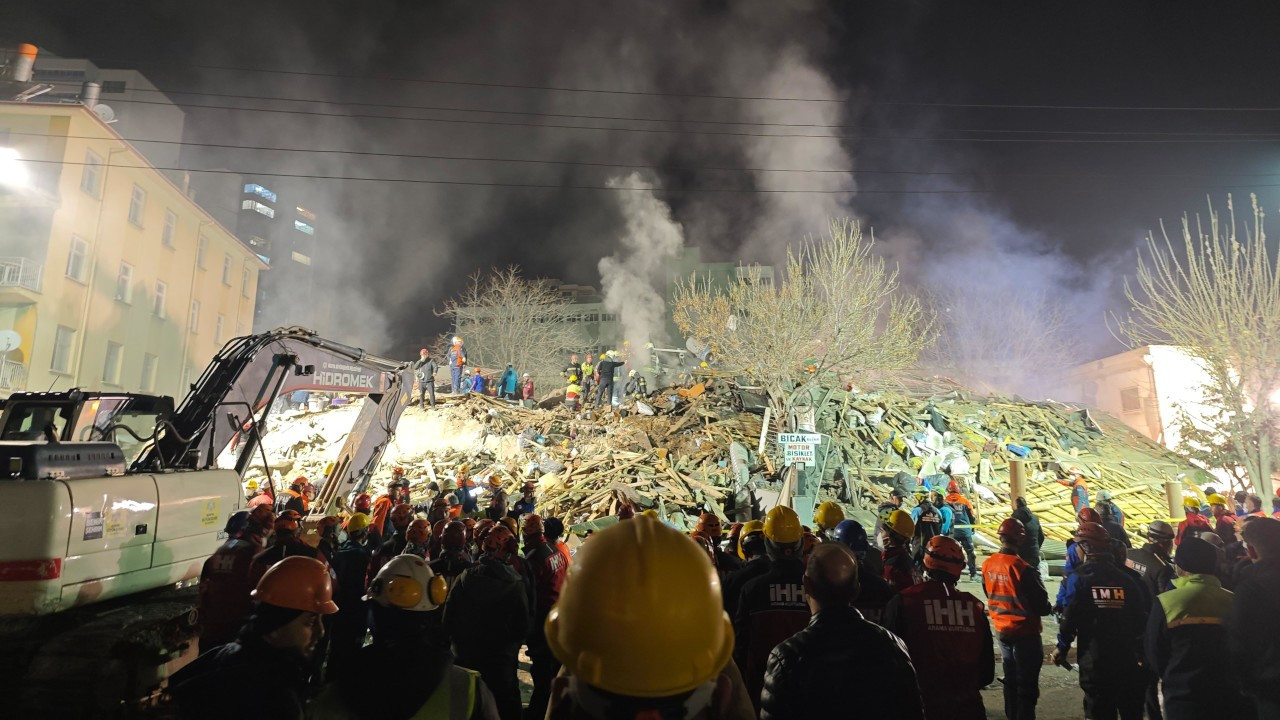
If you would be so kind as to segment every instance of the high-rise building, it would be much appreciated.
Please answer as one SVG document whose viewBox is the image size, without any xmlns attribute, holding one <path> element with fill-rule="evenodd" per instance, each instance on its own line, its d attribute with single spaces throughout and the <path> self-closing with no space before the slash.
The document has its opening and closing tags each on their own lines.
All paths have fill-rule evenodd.
<svg viewBox="0 0 1280 720">
<path fill-rule="evenodd" d="M 327 299 L 318 286 L 315 264 L 318 252 L 318 226 L 321 221 L 314 209 L 302 201 L 303 195 L 297 188 L 273 178 L 244 175 L 241 190 L 236 233 L 270 266 L 260 285 L 254 326 L 256 330 L 263 331 L 277 327 L 299 325 L 323 333 L 328 331 Z"/>
</svg>

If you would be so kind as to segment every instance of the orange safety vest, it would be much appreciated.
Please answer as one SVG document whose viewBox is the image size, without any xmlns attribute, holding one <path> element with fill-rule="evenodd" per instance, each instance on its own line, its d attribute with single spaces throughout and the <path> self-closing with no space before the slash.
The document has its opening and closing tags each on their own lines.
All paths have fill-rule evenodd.
<svg viewBox="0 0 1280 720">
<path fill-rule="evenodd" d="M 292 489 L 286 489 L 283 494 L 289 495 L 296 498 L 300 498 L 302 501 L 304 512 L 309 510 L 309 501 L 304 495 Z"/>
<path fill-rule="evenodd" d="M 1025 574 L 1036 571 L 1017 555 L 1000 552 L 991 556 L 984 562 L 982 569 L 984 588 L 988 598 L 988 607 L 993 627 L 997 633 L 1007 636 L 1039 635 L 1042 628 L 1040 617 L 1029 611 L 1019 593 Z"/>
</svg>

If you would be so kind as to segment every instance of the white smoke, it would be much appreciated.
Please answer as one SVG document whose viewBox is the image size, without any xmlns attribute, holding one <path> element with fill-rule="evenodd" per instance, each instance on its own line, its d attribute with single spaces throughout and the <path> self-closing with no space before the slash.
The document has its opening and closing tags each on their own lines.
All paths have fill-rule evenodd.
<svg viewBox="0 0 1280 720">
<path fill-rule="evenodd" d="M 618 314 L 625 338 L 638 348 L 646 343 L 664 339 L 666 300 L 663 293 L 657 289 L 685 244 L 682 226 L 673 220 L 669 206 L 654 196 L 648 183 L 635 172 L 625 177 L 614 177 L 607 182 L 610 187 L 646 187 L 646 191 L 619 191 L 620 208 L 625 220 L 625 228 L 614 254 L 604 258 L 598 263 L 606 311 Z"/>
</svg>

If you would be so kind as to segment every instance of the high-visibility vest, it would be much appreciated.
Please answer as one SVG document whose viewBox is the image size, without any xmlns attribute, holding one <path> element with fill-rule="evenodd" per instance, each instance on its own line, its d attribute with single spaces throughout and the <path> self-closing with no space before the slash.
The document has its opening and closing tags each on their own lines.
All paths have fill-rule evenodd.
<svg viewBox="0 0 1280 720">
<path fill-rule="evenodd" d="M 985 560 L 982 569 L 983 581 L 988 600 L 987 604 L 994 629 L 1000 634 L 1008 636 L 1022 636 L 1041 633 L 1041 619 L 1029 611 L 1019 594 L 1025 573 L 1037 572 L 1016 554 L 998 553 Z"/>
</svg>

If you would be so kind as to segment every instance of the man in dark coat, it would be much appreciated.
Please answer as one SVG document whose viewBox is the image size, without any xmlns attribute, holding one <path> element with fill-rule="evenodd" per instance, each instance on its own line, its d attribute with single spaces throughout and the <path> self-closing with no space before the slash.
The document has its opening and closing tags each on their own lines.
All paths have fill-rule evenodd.
<svg viewBox="0 0 1280 720">
<path fill-rule="evenodd" d="M 438 367 L 435 359 L 431 357 L 428 349 L 422 348 L 420 352 L 420 357 L 413 365 L 415 376 L 419 383 L 419 405 L 425 408 L 428 406 L 428 397 L 430 407 L 434 407 L 436 403 L 435 392 L 435 377 Z"/>
<path fill-rule="evenodd" d="M 1016 500 L 1016 508 L 1010 517 L 1021 521 L 1026 531 L 1026 536 L 1018 548 L 1018 555 L 1034 569 L 1038 568 L 1040 561 L 1040 554 L 1045 538 L 1040 522 L 1036 516 L 1029 510 L 1025 498 L 1019 496 Z"/>
<path fill-rule="evenodd" d="M 1276 611 L 1276 598 L 1280 597 L 1280 520 L 1273 518 L 1258 518 L 1245 524 L 1242 532 L 1248 555 L 1254 562 L 1235 589 L 1231 612 L 1227 623 L 1229 648 L 1233 667 L 1246 694 L 1250 695 L 1257 706 L 1259 718 L 1280 718 L 1280 615 Z"/>
</svg>

